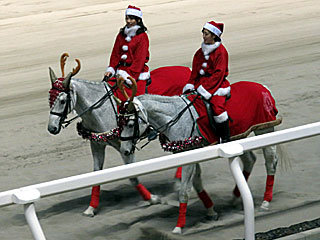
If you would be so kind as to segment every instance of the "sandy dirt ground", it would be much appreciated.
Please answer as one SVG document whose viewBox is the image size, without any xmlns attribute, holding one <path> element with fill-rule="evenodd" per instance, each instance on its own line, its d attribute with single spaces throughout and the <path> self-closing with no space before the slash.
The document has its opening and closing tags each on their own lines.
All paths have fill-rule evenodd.
<svg viewBox="0 0 320 240">
<path fill-rule="evenodd" d="M 320 6 L 317 0 L 239 0 L 150 0 L 146 1 L 92 0 L 47 1 L 37 0 L 1 0 L 0 8 L 0 191 L 3 191 L 92 171 L 92 161 L 89 144 L 78 136 L 74 124 L 65 129 L 57 137 L 47 133 L 48 111 L 48 92 L 50 85 L 48 70 L 49 65 L 59 74 L 59 57 L 64 51 L 71 55 L 66 69 L 71 69 L 74 65 L 73 58 L 80 58 L 83 67 L 77 77 L 93 81 L 100 81 L 107 65 L 116 34 L 124 24 L 124 12 L 129 3 L 142 8 L 144 21 L 149 30 L 151 58 L 149 66 L 153 69 L 161 66 L 174 65 L 191 66 L 192 56 L 202 43 L 201 28 L 207 20 L 224 21 L 225 29 L 222 39 L 230 55 L 230 83 L 247 80 L 265 84 L 273 91 L 283 123 L 276 129 L 285 129 L 319 121 L 320 113 L 320 33 Z M 100 212 L 95 218 L 82 217 L 81 213 L 89 204 L 90 188 L 41 199 L 36 204 L 37 214 L 48 239 L 165 239 L 160 237 L 150 237 L 147 230 L 151 228 L 170 233 L 175 225 L 179 208 L 169 205 L 147 206 L 126 180 L 102 186 L 102 194 Z M 316 203 L 320 201 L 320 191 L 319 136 L 285 145 L 292 165 L 286 170 L 278 169 L 271 212 L 282 213 L 311 202 Z M 229 202 L 234 184 L 225 159 L 202 163 L 204 184 L 215 202 L 217 211 L 221 214 L 221 219 L 208 231 L 192 232 L 203 218 L 204 210 L 194 193 L 188 211 L 186 234 L 183 238 L 169 235 L 174 239 L 221 239 L 242 238 L 243 234 L 228 232 L 228 227 L 237 223 L 243 224 L 242 211 L 233 209 Z M 0 240 L 33 238 L 24 218 L 22 205 L 0 208 Z M 152 192 L 165 197 L 172 193 L 174 169 L 163 172 L 139 177 Z M 261 151 L 256 151 L 258 159 L 249 182 L 257 209 L 262 200 L 266 175 Z M 136 154 L 138 161 L 164 155 L 157 141 Z M 121 165 L 120 155 L 111 148 L 107 148 L 106 168 Z M 269 230 L 268 221 L 256 227 L 256 232 Z M 281 226 L 280 213 L 278 218 L 271 220 Z M 226 230 L 223 234 L 217 234 L 222 227 Z M 320 208 L 312 211 L 319 216 Z"/>
</svg>

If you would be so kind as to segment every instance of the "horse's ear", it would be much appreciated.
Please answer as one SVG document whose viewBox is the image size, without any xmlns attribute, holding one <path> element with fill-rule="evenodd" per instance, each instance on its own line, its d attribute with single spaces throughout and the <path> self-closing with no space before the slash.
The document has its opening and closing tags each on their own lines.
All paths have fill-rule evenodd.
<svg viewBox="0 0 320 240">
<path fill-rule="evenodd" d="M 71 71 L 64 80 L 63 83 L 64 88 L 69 89 L 70 82 L 72 75 Z"/>
<path fill-rule="evenodd" d="M 49 73 L 52 84 L 53 83 L 57 80 L 57 78 L 54 72 L 51 68 L 50 66 L 49 69 Z"/>
<path fill-rule="evenodd" d="M 115 100 L 117 105 L 120 106 L 122 103 L 122 101 L 117 97 L 113 95 L 114 100 Z"/>
</svg>

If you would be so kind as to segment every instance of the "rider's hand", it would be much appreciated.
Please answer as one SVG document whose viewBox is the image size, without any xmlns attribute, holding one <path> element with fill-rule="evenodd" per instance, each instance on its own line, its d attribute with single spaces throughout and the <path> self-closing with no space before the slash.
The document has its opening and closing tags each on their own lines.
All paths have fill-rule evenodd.
<svg viewBox="0 0 320 240">
<path fill-rule="evenodd" d="M 194 91 L 195 89 L 194 90 L 194 85 L 189 83 L 185 85 L 183 89 L 183 94 L 188 94 Z"/>
<path fill-rule="evenodd" d="M 106 82 L 112 77 L 112 73 L 110 72 L 106 72 L 104 75 L 104 77 L 102 81 L 106 81 Z"/>
</svg>

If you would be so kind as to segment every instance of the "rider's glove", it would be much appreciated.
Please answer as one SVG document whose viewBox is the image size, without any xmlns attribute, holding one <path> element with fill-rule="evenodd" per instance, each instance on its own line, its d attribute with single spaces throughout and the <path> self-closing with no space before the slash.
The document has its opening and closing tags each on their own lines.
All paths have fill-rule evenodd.
<svg viewBox="0 0 320 240">
<path fill-rule="evenodd" d="M 182 92 L 185 94 L 187 94 L 195 90 L 194 87 L 194 85 L 189 83 L 185 85 Z"/>
<path fill-rule="evenodd" d="M 197 89 L 197 93 L 203 97 L 207 100 L 209 100 L 212 96 L 212 94 L 207 91 L 201 84 Z"/>
</svg>

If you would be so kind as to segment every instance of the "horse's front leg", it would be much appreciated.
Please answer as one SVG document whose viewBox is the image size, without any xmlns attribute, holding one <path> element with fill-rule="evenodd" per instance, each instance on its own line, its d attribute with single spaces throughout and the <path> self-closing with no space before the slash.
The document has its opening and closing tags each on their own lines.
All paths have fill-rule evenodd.
<svg viewBox="0 0 320 240">
<path fill-rule="evenodd" d="M 203 203 L 204 206 L 207 210 L 206 218 L 209 220 L 217 220 L 218 218 L 218 213 L 214 211 L 214 207 L 213 209 L 214 204 L 210 197 L 206 191 L 203 187 L 203 185 L 201 177 L 201 170 L 200 165 L 198 162 L 196 165 L 196 172 L 194 176 L 193 182 L 193 186 L 196 191 L 198 195 L 198 196 Z"/>
<path fill-rule="evenodd" d="M 177 234 L 182 234 L 182 229 L 185 225 L 186 221 L 186 215 L 188 199 L 189 199 L 193 183 L 193 181 L 196 171 L 196 164 L 192 164 L 184 166 L 182 168 L 181 184 L 179 194 L 179 215 L 178 220 L 176 226 L 173 230 L 172 233 Z"/>
<path fill-rule="evenodd" d="M 161 200 L 159 196 L 157 195 L 151 194 L 144 185 L 140 183 L 137 177 L 135 177 L 129 179 L 131 183 L 137 190 L 143 199 L 144 201 L 148 201 L 151 204 L 157 204 L 161 203 Z M 133 154 L 127 155 L 123 154 L 120 152 L 122 158 L 125 164 L 135 163 L 135 155 Z"/>
<path fill-rule="evenodd" d="M 93 158 L 93 162 L 94 166 L 93 167 L 94 171 L 102 170 L 104 162 L 105 156 L 105 145 L 99 144 L 94 142 L 90 142 L 91 150 Z M 94 186 L 92 187 L 91 200 L 89 206 L 83 213 L 84 215 L 92 217 L 96 214 L 98 206 L 99 206 L 100 190 L 100 186 Z"/>
</svg>

